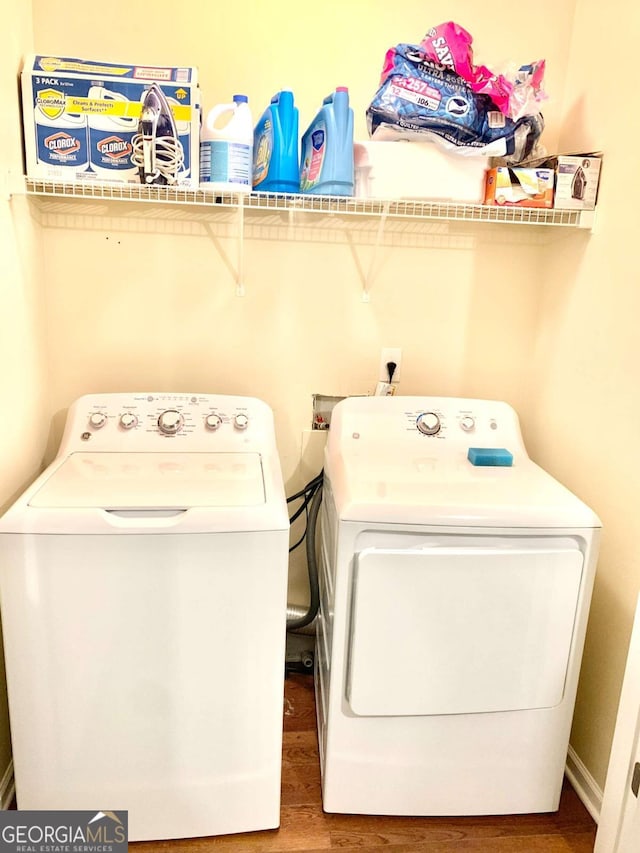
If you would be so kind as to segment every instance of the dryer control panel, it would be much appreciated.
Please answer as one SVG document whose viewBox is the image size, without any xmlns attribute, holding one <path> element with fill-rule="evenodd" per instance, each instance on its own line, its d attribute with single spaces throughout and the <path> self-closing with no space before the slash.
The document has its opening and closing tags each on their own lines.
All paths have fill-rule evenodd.
<svg viewBox="0 0 640 853">
<path fill-rule="evenodd" d="M 506 402 L 459 398 L 400 396 L 386 397 L 353 397 L 340 402 L 334 409 L 327 447 L 340 444 L 344 452 L 345 444 L 356 452 L 358 447 L 384 444 L 387 448 L 395 446 L 400 454 L 401 448 L 421 446 L 438 456 L 474 447 L 493 448 L 508 448 L 512 452 L 525 452 L 517 415 Z"/>
<path fill-rule="evenodd" d="M 78 399 L 69 409 L 65 430 L 58 455 L 66 455 L 77 450 L 116 451 L 166 451 L 170 449 L 185 451 L 258 451 L 273 441 L 273 417 L 270 408 L 263 402 L 255 398 L 225 395 L 151 393 L 85 395 Z"/>
</svg>

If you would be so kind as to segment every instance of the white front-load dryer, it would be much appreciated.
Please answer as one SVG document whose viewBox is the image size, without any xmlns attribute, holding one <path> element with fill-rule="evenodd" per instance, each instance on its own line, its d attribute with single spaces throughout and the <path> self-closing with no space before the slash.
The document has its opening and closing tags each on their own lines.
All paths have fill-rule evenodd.
<svg viewBox="0 0 640 853">
<path fill-rule="evenodd" d="M 55 460 L 0 520 L 0 589 L 18 809 L 128 810 L 129 840 L 203 836 L 273 828 L 279 825 L 282 722 L 289 522 L 270 408 L 258 399 L 234 396 L 144 393 L 83 396 L 70 408 L 61 447 Z"/>
<path fill-rule="evenodd" d="M 450 398 L 376 397 L 345 399 L 334 408 L 325 455 L 323 510 L 321 514 L 320 611 L 317 641 L 316 691 L 324 810 L 331 812 L 410 815 L 500 814 L 551 811 L 558 807 L 596 562 L 600 523 L 592 511 L 527 456 L 515 412 L 506 403 Z"/>
</svg>

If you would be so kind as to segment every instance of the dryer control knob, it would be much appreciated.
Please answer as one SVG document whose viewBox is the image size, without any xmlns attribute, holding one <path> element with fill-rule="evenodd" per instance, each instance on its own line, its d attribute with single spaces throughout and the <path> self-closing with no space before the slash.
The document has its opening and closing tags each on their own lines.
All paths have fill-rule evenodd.
<svg viewBox="0 0 640 853">
<path fill-rule="evenodd" d="M 248 416 L 243 413 L 237 413 L 234 418 L 234 424 L 235 428 L 239 430 L 243 430 L 247 428 L 249 421 Z"/>
<path fill-rule="evenodd" d="M 177 410 L 166 410 L 158 417 L 158 426 L 161 432 L 168 435 L 173 435 L 179 432 L 183 425 L 184 421 L 182 415 Z"/>
<path fill-rule="evenodd" d="M 473 430 L 475 426 L 475 419 L 471 416 L 463 416 L 460 421 L 460 426 L 464 431 L 469 432 Z"/>
<path fill-rule="evenodd" d="M 438 415 L 432 412 L 427 412 L 419 415 L 416 421 L 417 428 L 422 433 L 426 435 L 435 435 L 441 430 L 441 423 Z"/>
<path fill-rule="evenodd" d="M 120 416 L 120 425 L 123 429 L 128 430 L 134 428 L 138 423 L 138 419 L 136 415 L 132 413 L 126 412 Z"/>
<path fill-rule="evenodd" d="M 95 412 L 90 415 L 89 420 L 90 425 L 95 429 L 99 429 L 103 427 L 107 422 L 107 418 L 105 414 L 101 412 Z"/>
<path fill-rule="evenodd" d="M 205 424 L 206 428 L 213 431 L 218 429 L 222 425 L 222 420 L 219 415 L 215 414 L 209 414 L 205 419 Z"/>
</svg>

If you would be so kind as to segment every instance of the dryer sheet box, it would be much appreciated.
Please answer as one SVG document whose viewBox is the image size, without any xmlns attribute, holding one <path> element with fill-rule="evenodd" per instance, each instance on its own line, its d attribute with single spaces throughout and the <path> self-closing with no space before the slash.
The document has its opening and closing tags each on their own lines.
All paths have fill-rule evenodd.
<svg viewBox="0 0 640 853">
<path fill-rule="evenodd" d="M 354 143 L 355 196 L 363 198 L 426 200 L 479 204 L 483 201 L 484 176 L 488 161 L 485 156 L 466 156 L 445 152 L 435 144 L 410 141 L 365 141 Z"/>
<path fill-rule="evenodd" d="M 200 97 L 197 67 L 164 67 L 36 55 L 26 58 L 21 78 L 26 173 L 29 178 L 64 182 L 97 181 L 140 184 L 139 172 L 132 156 L 145 94 L 152 82 L 156 82 L 168 100 L 185 160 L 177 175 L 177 186 L 196 189 L 199 184 Z"/>
<path fill-rule="evenodd" d="M 484 199 L 484 204 L 511 207 L 553 208 L 554 195 L 554 169 L 546 168 L 512 167 L 498 167 L 487 170 Z"/>
</svg>

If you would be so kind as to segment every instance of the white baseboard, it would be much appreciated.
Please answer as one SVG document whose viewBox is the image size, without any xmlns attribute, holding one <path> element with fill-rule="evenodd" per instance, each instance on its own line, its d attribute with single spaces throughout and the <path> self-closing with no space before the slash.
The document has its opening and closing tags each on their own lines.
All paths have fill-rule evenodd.
<svg viewBox="0 0 640 853">
<path fill-rule="evenodd" d="M 569 745 L 565 772 L 574 789 L 596 823 L 598 823 L 602 806 L 603 792 L 589 771 L 571 745 Z"/>
</svg>

